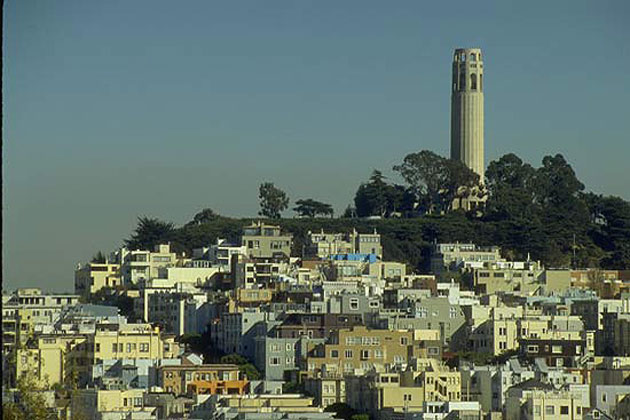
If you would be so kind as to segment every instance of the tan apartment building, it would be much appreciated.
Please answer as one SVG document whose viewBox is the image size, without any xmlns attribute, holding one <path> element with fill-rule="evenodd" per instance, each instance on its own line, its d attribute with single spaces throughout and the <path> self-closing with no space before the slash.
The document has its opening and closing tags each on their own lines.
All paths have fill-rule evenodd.
<svg viewBox="0 0 630 420">
<path fill-rule="evenodd" d="M 177 254 L 171 251 L 169 244 L 160 244 L 155 246 L 154 251 L 140 250 L 129 250 L 123 247 L 120 252 L 121 264 L 121 275 L 125 284 L 136 284 L 141 280 L 148 280 L 160 278 L 164 279 L 168 277 L 168 273 L 167 268 L 178 266 L 178 258 Z"/>
<path fill-rule="evenodd" d="M 317 405 L 324 407 L 338 403 L 346 403 L 346 381 L 344 377 L 340 375 L 332 375 L 328 377 L 306 378 L 304 380 L 305 391 L 309 395 L 313 396 Z"/>
<path fill-rule="evenodd" d="M 416 363 L 401 372 L 382 372 L 372 371 L 365 375 L 351 375 L 346 378 L 346 397 L 348 405 L 361 412 L 368 412 L 376 419 L 384 411 L 401 414 L 408 411 L 421 411 L 425 402 L 448 402 L 461 400 L 461 379 L 460 372 L 450 369 L 435 359 L 417 359 Z"/>
<path fill-rule="evenodd" d="M 327 344 L 309 345 L 307 356 L 307 368 L 308 376 L 314 376 L 320 373 L 325 374 L 351 374 L 358 370 L 364 372 L 377 368 L 385 369 L 387 367 L 406 364 L 414 353 L 414 349 L 419 343 L 414 340 L 414 330 L 375 330 L 360 326 L 349 329 L 341 329 L 332 333 Z"/>
<path fill-rule="evenodd" d="M 259 222 L 243 228 L 242 243 L 246 250 L 247 256 L 251 258 L 271 258 L 280 254 L 288 258 L 291 254 L 292 235 L 288 234 L 282 234 L 280 226 L 270 225 Z"/>
<path fill-rule="evenodd" d="M 550 385 L 538 383 L 536 380 L 528 380 L 509 389 L 507 393 L 507 397 L 504 410 L 504 418 L 507 420 L 553 420 L 557 419 L 568 420 L 579 420 L 583 419 L 589 410 L 589 406 L 584 404 L 583 397 L 580 393 L 567 390 L 556 390 Z"/>
<path fill-rule="evenodd" d="M 342 254 L 351 254 L 355 253 L 362 254 L 375 254 L 377 258 L 382 259 L 382 253 L 381 236 L 375 231 L 372 233 L 358 233 L 354 228 L 353 231 L 346 233 L 324 233 L 323 229 L 320 233 L 309 232 L 306 251 L 309 256 L 324 259 L 330 258 L 331 255 Z"/>
<path fill-rule="evenodd" d="M 353 375 L 346 378 L 347 404 L 354 409 L 360 412 L 367 412 L 374 418 L 380 418 L 379 414 L 386 410 L 391 411 L 395 413 L 402 414 L 406 411 L 421 411 L 424 398 L 424 389 L 414 384 L 402 385 L 400 373 L 390 372 L 380 372 L 372 371 L 365 375 L 357 376 Z"/>
</svg>

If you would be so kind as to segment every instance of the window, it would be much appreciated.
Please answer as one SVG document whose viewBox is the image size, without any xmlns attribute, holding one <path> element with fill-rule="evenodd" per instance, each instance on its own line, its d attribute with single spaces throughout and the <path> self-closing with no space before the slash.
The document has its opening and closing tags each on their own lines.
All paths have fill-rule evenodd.
<svg viewBox="0 0 630 420">
<path fill-rule="evenodd" d="M 406 337 L 401 337 L 400 340 L 400 344 L 403 345 L 407 345 L 408 343 L 408 338 Z"/>
<path fill-rule="evenodd" d="M 140 352 L 149 352 L 149 343 L 140 343 Z"/>
<path fill-rule="evenodd" d="M 527 348 L 527 352 L 530 353 L 538 353 L 539 350 L 538 345 L 528 345 Z"/>
<path fill-rule="evenodd" d="M 96 343 L 95 346 L 95 352 L 98 352 L 96 353 L 100 352 L 100 343 Z"/>
<path fill-rule="evenodd" d="M 280 364 L 280 358 L 278 357 L 271 357 L 269 360 L 270 367 L 271 366 L 279 366 Z"/>
<path fill-rule="evenodd" d="M 477 90 L 477 77 L 475 73 L 472 73 L 471 76 L 471 90 Z"/>
<path fill-rule="evenodd" d="M 450 307 L 449 310 L 449 317 L 452 318 L 457 318 L 458 312 L 456 307 Z"/>
<path fill-rule="evenodd" d="M 557 354 L 561 354 L 562 352 L 562 346 L 560 345 L 553 345 L 552 348 L 552 353 Z"/>
<path fill-rule="evenodd" d="M 349 303 L 350 305 L 350 309 L 353 310 L 358 310 L 359 308 L 359 302 L 358 298 L 351 298 Z"/>
<path fill-rule="evenodd" d="M 361 351 L 361 357 L 362 359 L 366 359 L 370 358 L 370 350 L 364 349 L 362 350 Z"/>
<path fill-rule="evenodd" d="M 383 358 L 383 354 L 382 350 L 378 349 L 375 349 L 374 352 L 374 357 L 377 358 Z"/>
<path fill-rule="evenodd" d="M 117 343 L 113 343 L 112 346 L 112 352 L 115 353 L 117 352 L 117 347 L 118 349 Z"/>
<path fill-rule="evenodd" d="M 412 395 L 410 394 L 404 394 L 404 401 L 411 401 L 412 399 Z"/>
<path fill-rule="evenodd" d="M 142 406 L 142 397 L 135 397 L 134 400 L 134 406 L 138 407 Z"/>
<path fill-rule="evenodd" d="M 353 357 L 353 353 L 352 350 L 345 350 L 345 358 L 351 358 Z"/>
<path fill-rule="evenodd" d="M 563 415 L 568 415 L 569 413 L 569 406 L 561 406 L 560 409 L 560 414 Z"/>
<path fill-rule="evenodd" d="M 545 414 L 548 415 L 554 415 L 555 413 L 555 407 L 551 405 L 547 405 L 545 408 Z"/>
<path fill-rule="evenodd" d="M 535 405 L 534 408 L 534 414 L 538 416 L 542 415 L 541 414 L 541 406 L 539 405 Z"/>
<path fill-rule="evenodd" d="M 339 357 L 339 350 L 331 350 L 330 353 L 330 357 L 334 358 L 335 359 Z"/>
</svg>

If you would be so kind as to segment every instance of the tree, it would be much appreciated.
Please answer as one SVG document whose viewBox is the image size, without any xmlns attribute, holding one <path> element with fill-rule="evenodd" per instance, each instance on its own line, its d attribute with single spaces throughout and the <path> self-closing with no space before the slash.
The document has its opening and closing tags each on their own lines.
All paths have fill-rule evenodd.
<svg viewBox="0 0 630 420">
<path fill-rule="evenodd" d="M 286 193 L 270 182 L 265 182 L 259 186 L 259 197 L 261 210 L 259 211 L 259 215 L 274 219 L 279 219 L 281 216 L 281 212 L 288 209 L 289 199 Z"/>
<path fill-rule="evenodd" d="M 296 201 L 296 206 L 293 210 L 298 213 L 299 216 L 304 217 L 308 217 L 313 218 L 318 215 L 327 216 L 333 217 L 333 209 L 331 205 L 311 199 L 301 199 Z"/>
<path fill-rule="evenodd" d="M 17 379 L 17 402 L 3 403 L 2 409 L 3 413 L 3 419 L 14 419 L 45 420 L 56 418 L 49 410 L 45 399 L 42 393 L 43 389 L 39 385 L 33 371 L 26 371 Z"/>
<path fill-rule="evenodd" d="M 401 206 L 403 195 L 404 187 L 392 185 L 387 182 L 381 171 L 375 169 L 367 182 L 360 185 L 355 195 L 354 202 L 357 216 L 362 217 L 376 216 L 387 217 Z"/>
<path fill-rule="evenodd" d="M 104 254 L 100 251 L 98 251 L 92 258 L 91 262 L 94 263 L 102 264 L 106 263 L 106 258 Z"/>
<path fill-rule="evenodd" d="M 474 191 L 481 191 L 479 183 L 479 176 L 471 170 L 462 162 L 444 158 L 428 150 L 424 150 L 417 153 L 408 154 L 403 160 L 402 164 L 394 166 L 393 169 L 399 173 L 414 194 L 418 197 L 420 204 L 430 214 L 434 212 L 448 212 L 456 198 L 462 198 L 469 195 Z"/>
<path fill-rule="evenodd" d="M 199 225 L 212 222 L 218 219 L 220 216 L 211 209 L 210 208 L 206 208 L 194 215 L 193 220 L 187 223 L 187 226 L 194 225 Z"/>
<path fill-rule="evenodd" d="M 125 241 L 126 247 L 133 249 L 152 250 L 157 244 L 168 242 L 172 237 L 175 231 L 174 223 L 162 221 L 156 218 L 152 218 L 145 216 L 140 216 L 138 219 L 138 224 L 131 237 Z"/>
<path fill-rule="evenodd" d="M 346 420 L 351 420 L 353 416 L 357 414 L 357 411 L 345 403 L 334 403 L 324 408 L 324 412 L 331 412 L 335 413 L 335 417 L 340 418 Z"/>
<path fill-rule="evenodd" d="M 249 362 L 249 360 L 242 356 L 237 354 L 230 354 L 220 358 L 220 362 L 226 364 L 234 364 L 238 365 L 240 371 L 250 380 L 257 380 L 261 378 L 261 374 L 260 373 L 253 364 Z"/>
</svg>

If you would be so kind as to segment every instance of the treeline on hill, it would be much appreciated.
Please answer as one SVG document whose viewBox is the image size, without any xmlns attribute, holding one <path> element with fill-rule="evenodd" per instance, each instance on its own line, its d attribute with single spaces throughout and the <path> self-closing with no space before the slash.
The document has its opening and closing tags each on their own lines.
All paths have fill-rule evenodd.
<svg viewBox="0 0 630 420">
<path fill-rule="evenodd" d="M 498 245 L 509 259 L 525 259 L 528 255 L 550 267 L 598 267 L 608 269 L 630 269 L 630 203 L 620 198 L 587 192 L 571 167 L 561 155 L 543 157 L 541 167 L 535 168 L 513 154 L 508 154 L 488 165 L 484 187 L 480 187 L 478 176 L 461 163 L 443 158 L 427 150 L 407 155 L 401 164 L 393 168 L 405 182 L 403 186 L 389 181 L 376 169 L 370 178 L 359 186 L 354 198 L 355 206 L 348 208 L 340 218 L 333 218 L 331 205 L 308 198 L 296 199 L 297 218 L 281 218 L 281 213 L 288 208 L 289 199 L 285 192 L 268 182 L 260 185 L 261 220 L 276 224 L 294 235 L 294 255 L 301 255 L 309 231 L 345 232 L 354 228 L 361 232 L 377 230 L 381 235 L 386 259 L 407 262 L 412 269 L 428 270 L 430 249 L 435 242 L 473 242 L 479 245 Z M 159 242 L 169 241 L 177 252 L 190 252 L 193 248 L 207 246 L 219 237 L 237 240 L 243 226 L 255 220 L 225 217 L 205 208 L 186 225 L 178 227 L 171 223 L 148 217 L 140 217 L 138 225 L 126 243 L 130 248 L 150 249 Z M 452 202 L 468 195 L 486 196 L 484 209 L 468 212 L 452 209 Z"/>
</svg>

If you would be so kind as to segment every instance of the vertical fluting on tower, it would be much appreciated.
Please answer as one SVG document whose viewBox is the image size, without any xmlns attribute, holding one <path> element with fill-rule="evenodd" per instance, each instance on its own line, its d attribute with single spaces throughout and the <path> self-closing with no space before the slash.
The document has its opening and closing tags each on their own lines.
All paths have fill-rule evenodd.
<svg viewBox="0 0 630 420">
<path fill-rule="evenodd" d="M 455 49 L 452 67 L 451 120 L 451 159 L 460 160 L 481 177 L 479 181 L 484 182 L 485 165 L 484 160 L 484 126 L 483 63 L 481 50 L 476 48 Z"/>
</svg>

